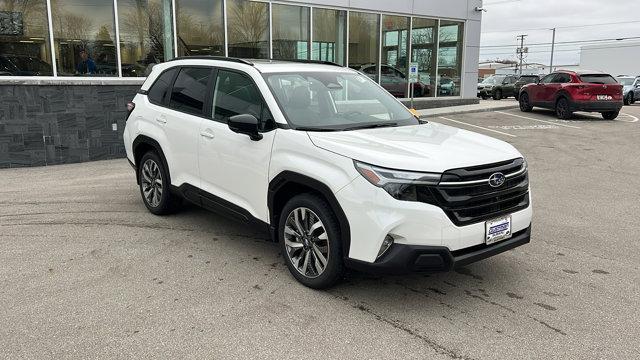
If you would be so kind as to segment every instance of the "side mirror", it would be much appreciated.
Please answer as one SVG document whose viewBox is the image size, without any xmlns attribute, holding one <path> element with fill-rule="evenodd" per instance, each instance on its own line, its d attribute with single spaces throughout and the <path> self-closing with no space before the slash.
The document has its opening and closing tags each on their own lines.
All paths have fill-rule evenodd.
<svg viewBox="0 0 640 360">
<path fill-rule="evenodd" d="M 239 114 L 241 115 L 236 115 L 229 118 L 227 123 L 230 130 L 237 133 L 242 134 L 248 135 L 252 141 L 258 141 L 262 139 L 263 135 L 259 131 L 259 123 L 258 119 L 254 116 L 249 114 Z"/>
</svg>

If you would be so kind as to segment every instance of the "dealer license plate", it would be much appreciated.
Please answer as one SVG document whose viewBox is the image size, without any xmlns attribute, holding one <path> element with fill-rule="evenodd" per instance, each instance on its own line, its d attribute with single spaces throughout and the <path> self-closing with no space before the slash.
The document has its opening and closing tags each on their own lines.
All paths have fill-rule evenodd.
<svg viewBox="0 0 640 360">
<path fill-rule="evenodd" d="M 485 243 L 488 245 L 502 241 L 507 239 L 512 236 L 511 229 L 511 224 L 512 220 L 511 216 L 507 216 L 492 220 L 490 220 L 485 223 L 486 234 Z"/>
<path fill-rule="evenodd" d="M 612 100 L 613 98 L 612 96 L 608 95 L 597 95 L 597 100 L 601 101 L 605 101 Z"/>
</svg>

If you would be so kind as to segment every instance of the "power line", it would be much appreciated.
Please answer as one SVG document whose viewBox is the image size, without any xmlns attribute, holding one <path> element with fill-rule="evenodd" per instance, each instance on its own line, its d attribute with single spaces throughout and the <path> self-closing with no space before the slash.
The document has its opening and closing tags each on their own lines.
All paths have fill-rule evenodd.
<svg viewBox="0 0 640 360">
<path fill-rule="evenodd" d="M 612 25 L 630 24 L 635 23 L 640 23 L 640 20 L 634 20 L 632 21 L 611 22 L 607 23 L 588 24 L 580 25 L 559 26 L 555 29 L 566 29 L 579 28 L 592 27 Z M 547 31 L 552 30 L 549 28 L 534 28 L 530 29 L 519 29 L 507 30 L 485 31 L 480 32 L 484 34 L 493 33 L 513 33 L 523 31 Z"/>
<path fill-rule="evenodd" d="M 640 36 L 634 36 L 632 37 L 612 38 L 604 39 L 600 39 L 580 40 L 572 41 L 556 42 L 556 45 L 561 44 L 572 44 L 587 43 L 594 42 L 615 41 L 632 40 L 636 39 L 640 39 Z M 506 44 L 504 45 L 492 45 L 480 46 L 480 48 L 502 48 L 513 47 L 513 44 Z M 529 44 L 529 46 L 552 45 L 548 42 L 546 43 L 537 43 Z"/>
</svg>

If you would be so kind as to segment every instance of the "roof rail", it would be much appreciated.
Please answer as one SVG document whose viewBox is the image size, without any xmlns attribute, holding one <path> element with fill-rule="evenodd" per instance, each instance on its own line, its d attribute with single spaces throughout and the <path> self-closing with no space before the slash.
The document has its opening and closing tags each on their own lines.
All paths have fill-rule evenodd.
<svg viewBox="0 0 640 360">
<path fill-rule="evenodd" d="M 316 64 L 329 65 L 333 66 L 344 67 L 343 66 L 334 62 L 321 60 L 317 60 L 297 59 L 290 59 L 292 60 L 286 59 L 288 60 L 282 60 L 280 61 L 290 62 L 307 63 L 312 64 Z M 278 60 L 276 59 L 271 59 L 274 60 Z"/>
<path fill-rule="evenodd" d="M 201 55 L 199 56 L 184 56 L 178 57 L 168 60 L 168 62 L 172 61 L 183 60 L 213 60 L 233 62 L 240 63 L 252 66 L 255 64 L 244 59 L 232 57 L 216 56 L 212 56 Z"/>
</svg>

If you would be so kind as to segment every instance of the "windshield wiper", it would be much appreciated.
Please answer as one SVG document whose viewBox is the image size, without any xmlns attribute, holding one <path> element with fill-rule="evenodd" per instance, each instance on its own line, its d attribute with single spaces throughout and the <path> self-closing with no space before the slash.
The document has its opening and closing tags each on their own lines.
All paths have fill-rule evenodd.
<svg viewBox="0 0 640 360">
<path fill-rule="evenodd" d="M 295 127 L 296 130 L 302 131 L 321 132 L 328 132 L 341 131 L 342 129 L 337 128 L 333 128 L 313 127 Z"/>
<path fill-rule="evenodd" d="M 345 131 L 367 129 L 386 127 L 393 127 L 398 126 L 398 122 L 377 122 L 375 123 L 365 123 L 350 127 L 343 128 L 342 130 Z"/>
</svg>

